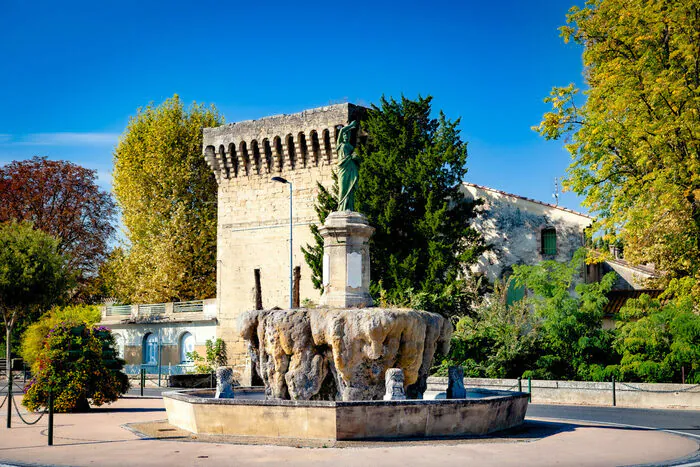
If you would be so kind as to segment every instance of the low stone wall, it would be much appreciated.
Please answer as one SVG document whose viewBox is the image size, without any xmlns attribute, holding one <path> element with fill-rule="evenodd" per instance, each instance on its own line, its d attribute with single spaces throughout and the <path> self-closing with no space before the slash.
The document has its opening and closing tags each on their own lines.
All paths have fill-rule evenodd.
<svg viewBox="0 0 700 467">
<path fill-rule="evenodd" d="M 615 389 L 616 405 L 622 407 L 653 408 L 677 408 L 700 409 L 700 385 L 683 384 L 637 383 L 615 382 Z M 591 382 L 532 380 L 531 402 L 543 404 L 594 405 L 613 406 L 613 386 L 611 382 Z M 499 379 L 465 378 L 464 383 L 467 388 L 471 387 L 502 390 L 518 390 L 518 379 Z M 428 391 L 445 391 L 447 387 L 447 377 L 429 377 L 428 382 Z M 522 388 L 523 392 L 528 392 L 528 382 L 525 378 L 522 382 Z"/>
<path fill-rule="evenodd" d="M 217 434 L 277 438 L 345 440 L 479 436 L 522 425 L 527 409 L 527 395 L 522 393 L 480 391 L 480 398 L 443 400 L 349 401 L 315 401 L 265 400 L 263 390 L 253 388 L 238 388 L 234 399 L 212 399 L 212 391 L 200 390 L 171 391 L 163 393 L 163 400 L 170 424 L 197 434 Z"/>
</svg>

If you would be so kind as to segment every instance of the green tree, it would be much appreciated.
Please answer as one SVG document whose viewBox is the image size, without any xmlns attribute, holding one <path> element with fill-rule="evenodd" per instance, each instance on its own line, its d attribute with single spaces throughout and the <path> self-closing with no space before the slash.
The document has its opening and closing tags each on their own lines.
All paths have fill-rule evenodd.
<svg viewBox="0 0 700 467">
<path fill-rule="evenodd" d="M 84 324 L 77 326 L 66 323 L 61 323 L 51 328 L 44 341 L 35 366 L 37 370 L 33 372 L 33 377 L 25 389 L 23 404 L 30 410 L 34 411 L 41 407 L 47 407 L 49 389 L 54 397 L 54 407 L 57 412 L 89 411 L 89 403 L 99 406 L 116 400 L 129 389 L 128 376 L 121 371 L 125 361 L 117 357 L 116 344 L 113 336 L 108 329 Z"/>
<path fill-rule="evenodd" d="M 133 301 L 164 301 L 208 298 L 216 294 L 216 209 L 217 193 L 216 182 L 202 155 L 202 128 L 219 126 L 224 121 L 214 107 L 207 107 L 194 103 L 186 110 L 176 94 L 157 107 L 150 105 L 139 110 L 131 120 L 114 153 L 114 190 L 128 241 L 124 253 L 113 256 L 111 268 L 116 269 L 119 278 L 117 294 Z"/>
<path fill-rule="evenodd" d="M 494 285 L 494 291 L 488 296 L 484 296 L 471 315 L 461 317 L 456 324 L 449 353 L 435 370 L 439 375 L 447 375 L 448 366 L 459 365 L 464 368 L 465 376 L 472 377 L 507 378 L 515 378 L 532 369 L 537 357 L 539 338 L 539 320 L 531 311 L 526 299 L 507 305 L 508 286 L 497 281 Z"/>
<path fill-rule="evenodd" d="M 376 230 L 371 240 L 371 256 L 373 276 L 380 280 L 390 300 L 405 302 L 407 291 L 412 290 L 440 295 L 443 290 L 459 280 L 467 266 L 474 263 L 485 249 L 483 238 L 469 223 L 476 216 L 475 203 L 466 200 L 460 187 L 466 174 L 467 146 L 461 139 L 458 120 L 450 122 L 441 111 L 437 119 L 431 117 L 431 97 L 419 98 L 411 101 L 403 96 L 400 101 L 382 98 L 378 107 L 373 105 L 362 125 L 368 137 L 366 143 L 359 146 L 361 161 L 357 201 L 358 211 L 366 215 Z M 435 309 L 449 315 L 455 311 L 442 309 L 438 302 Z M 375 293 L 380 289 L 376 280 L 373 286 Z"/>
<path fill-rule="evenodd" d="M 38 373 L 40 369 L 35 363 L 38 361 L 38 356 L 43 348 L 44 342 L 51 329 L 60 324 L 64 324 L 68 326 L 78 326 L 82 324 L 93 326 L 98 324 L 101 319 L 101 314 L 99 306 L 93 305 L 71 305 L 73 306 L 55 307 L 51 310 L 40 317 L 39 320 L 28 326 L 22 337 L 20 353 L 26 363 L 30 365 L 33 373 Z"/>
<path fill-rule="evenodd" d="M 323 239 L 319 232 L 319 225 L 323 225 L 328 215 L 332 212 L 336 211 L 338 207 L 338 178 L 336 170 L 332 171 L 332 185 L 330 190 L 326 189 L 321 183 L 317 182 L 318 195 L 316 203 L 314 207 L 319 220 L 319 224 L 311 224 L 310 229 L 314 238 L 314 243 L 301 248 L 306 261 L 312 272 L 312 282 L 315 288 L 323 292 L 322 277 Z"/>
<path fill-rule="evenodd" d="M 610 236 L 616 236 L 624 242 L 626 258 L 636 263 L 651 262 L 666 273 L 663 280 L 690 275 L 698 277 L 700 269 L 700 138 L 700 3 L 696 0 L 587 0 L 583 8 L 573 7 L 567 17 L 567 25 L 561 28 L 563 39 L 582 45 L 586 87 L 583 99 L 579 99 L 574 85 L 556 87 L 545 101 L 552 104 L 552 112 L 546 113 L 537 130 L 548 139 L 567 137 L 567 148 L 573 157 L 565 187 L 585 196 L 584 204 L 599 216 L 599 227 Z"/>
<path fill-rule="evenodd" d="M 67 258 L 59 253 L 59 241 L 44 232 L 33 229 L 31 224 L 11 222 L 0 224 L 0 307 L 6 334 L 6 360 L 9 369 L 10 364 L 13 336 L 13 329 L 17 324 L 25 325 L 35 320 L 43 308 L 61 300 L 73 282 L 68 272 Z"/>
<path fill-rule="evenodd" d="M 615 367 L 620 379 L 626 381 L 655 382 L 681 382 L 684 370 L 687 382 L 700 384 L 700 315 L 694 312 L 696 301 L 690 292 L 698 287 L 693 278 L 672 279 L 667 289 L 659 298 L 653 299 L 644 293 L 639 299 L 630 299 L 621 310 L 617 327 L 618 332 L 614 345 L 621 356 L 620 365 Z"/>
<path fill-rule="evenodd" d="M 370 242 L 373 281 L 371 287 L 374 295 L 385 297 L 389 302 L 408 304 L 417 293 L 427 309 L 453 315 L 461 306 L 443 301 L 447 290 L 462 291 L 466 283 L 461 280 L 465 268 L 476 261 L 485 248 L 484 241 L 478 232 L 470 226 L 470 221 L 476 214 L 475 203 L 466 200 L 460 188 L 466 172 L 467 148 L 460 136 L 459 120 L 449 121 L 441 111 L 438 118 L 431 118 L 431 97 L 410 100 L 402 97 L 400 101 L 382 98 L 379 106 L 373 106 L 361 124 L 366 140 L 357 147 L 361 159 L 359 183 L 356 196 L 356 209 L 365 215 L 376 230 Z M 306 258 L 315 274 L 314 284 L 320 288 L 320 268 L 322 253 L 322 240 L 317 234 L 315 246 L 306 248 Z M 336 193 L 322 188 L 316 208 L 321 221 L 336 206 L 332 197 Z M 469 296 L 460 292 L 461 297 Z"/>
<path fill-rule="evenodd" d="M 12 220 L 31 222 L 34 228 L 45 232 L 59 240 L 59 252 L 67 257 L 69 269 L 77 279 L 77 287 L 71 291 L 71 299 L 96 303 L 101 297 L 92 294 L 93 283 L 98 269 L 109 253 L 109 243 L 115 232 L 113 223 L 117 209 L 110 194 L 98 187 L 96 172 L 67 161 L 55 161 L 36 156 L 29 160 L 13 161 L 0 168 L 0 223 Z"/>
<path fill-rule="evenodd" d="M 533 293 L 527 299 L 539 321 L 539 350 L 533 373 L 537 377 L 552 379 L 602 380 L 608 376 L 607 367 L 616 362 L 616 356 L 611 352 L 613 335 L 612 331 L 602 329 L 603 309 L 608 300 L 606 295 L 612 288 L 616 277 L 615 273 L 607 273 L 600 282 L 574 284 L 579 276 L 586 252 L 580 248 L 569 263 L 561 263 L 554 261 L 544 261 L 536 266 L 514 265 L 513 278 L 517 285 L 525 287 Z"/>
</svg>

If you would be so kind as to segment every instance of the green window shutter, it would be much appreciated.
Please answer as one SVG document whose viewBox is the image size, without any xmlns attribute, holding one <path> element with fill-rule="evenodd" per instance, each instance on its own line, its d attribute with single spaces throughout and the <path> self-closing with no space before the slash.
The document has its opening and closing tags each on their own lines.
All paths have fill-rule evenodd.
<svg viewBox="0 0 700 467">
<path fill-rule="evenodd" d="M 542 230 L 542 253 L 546 255 L 556 255 L 557 251 L 556 244 L 556 230 L 552 228 Z"/>
<path fill-rule="evenodd" d="M 514 280 L 510 279 L 508 282 L 508 286 L 506 296 L 506 305 L 509 306 L 518 301 L 523 299 L 525 295 L 525 286 L 518 286 Z"/>
</svg>

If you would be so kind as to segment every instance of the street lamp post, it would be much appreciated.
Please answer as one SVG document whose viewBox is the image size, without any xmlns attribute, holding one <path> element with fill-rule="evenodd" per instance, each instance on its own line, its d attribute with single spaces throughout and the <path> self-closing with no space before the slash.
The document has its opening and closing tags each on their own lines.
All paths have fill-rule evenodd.
<svg viewBox="0 0 700 467">
<path fill-rule="evenodd" d="M 293 207 L 293 200 L 292 183 L 282 177 L 272 177 L 271 180 L 289 185 L 289 194 L 290 192 L 289 201 L 289 308 L 293 309 Z"/>
</svg>

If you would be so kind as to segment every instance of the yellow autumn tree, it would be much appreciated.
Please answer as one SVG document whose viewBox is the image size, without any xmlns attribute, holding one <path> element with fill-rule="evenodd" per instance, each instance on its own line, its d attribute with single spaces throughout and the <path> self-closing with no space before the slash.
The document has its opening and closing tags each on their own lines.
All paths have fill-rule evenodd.
<svg viewBox="0 0 700 467">
<path fill-rule="evenodd" d="M 114 153 L 114 192 L 121 212 L 126 241 L 119 253 L 113 256 L 109 265 L 110 277 L 119 277 L 113 285 L 115 295 L 124 301 L 143 302 L 181 301 L 214 297 L 216 292 L 216 209 L 217 193 L 216 182 L 202 155 L 202 128 L 219 126 L 223 121 L 215 107 L 194 103 L 186 109 L 179 97 L 175 95 L 158 106 L 150 105 L 137 111 L 136 116 L 132 117 Z"/>
<path fill-rule="evenodd" d="M 573 159 L 565 186 L 586 198 L 584 203 L 599 219 L 599 227 L 611 240 L 622 240 L 625 257 L 635 263 L 653 263 L 665 274 L 659 286 L 675 277 L 700 276 L 700 0 L 588 0 L 582 8 L 573 7 L 568 14 L 568 24 L 561 28 L 562 36 L 583 46 L 584 77 L 587 86 L 581 97 L 573 85 L 554 88 L 547 101 L 553 106 L 536 129 L 548 139 L 565 138 Z"/>
</svg>

